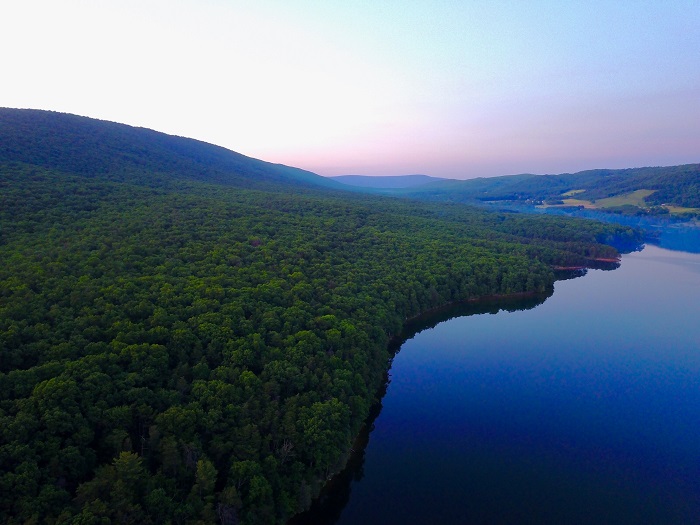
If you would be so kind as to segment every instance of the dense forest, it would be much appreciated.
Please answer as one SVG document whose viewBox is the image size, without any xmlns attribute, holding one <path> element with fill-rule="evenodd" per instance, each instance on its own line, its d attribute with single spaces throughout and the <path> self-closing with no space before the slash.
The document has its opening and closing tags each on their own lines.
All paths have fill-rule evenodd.
<svg viewBox="0 0 700 525">
<path fill-rule="evenodd" d="M 497 294 L 552 292 L 555 266 L 575 266 L 618 255 L 611 243 L 639 243 L 639 233 L 629 228 L 573 219 L 487 212 L 457 204 L 426 203 L 340 191 L 315 174 L 251 159 L 208 144 L 121 125 L 50 112 L 0 110 L 0 511 L 2 523 L 174 523 L 281 523 L 308 506 L 326 479 L 341 468 L 382 384 L 390 357 L 389 342 L 409 318 L 436 307 Z"/>
</svg>

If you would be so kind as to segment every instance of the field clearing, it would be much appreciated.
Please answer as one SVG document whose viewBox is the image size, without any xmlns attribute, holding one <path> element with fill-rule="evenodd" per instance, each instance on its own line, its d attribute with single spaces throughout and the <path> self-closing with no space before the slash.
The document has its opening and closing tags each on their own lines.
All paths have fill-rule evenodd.
<svg viewBox="0 0 700 525">
<path fill-rule="evenodd" d="M 635 207 L 641 210 L 650 210 L 650 206 L 646 202 L 646 198 L 653 194 L 657 190 L 641 189 L 629 193 L 592 201 L 574 198 L 574 196 L 587 191 L 578 189 L 579 190 L 570 190 L 561 194 L 562 200 L 560 204 L 540 204 L 537 208 L 553 208 L 580 207 L 591 210 L 596 210 L 605 211 L 611 208 L 619 208 L 624 206 Z M 700 214 L 700 208 L 693 208 L 678 206 L 671 204 L 664 204 L 663 206 L 671 215 L 695 214 Z"/>
<path fill-rule="evenodd" d="M 590 201 L 572 198 L 562 199 L 562 204 L 543 204 L 536 206 L 539 208 L 551 208 L 574 207 L 582 207 L 588 209 L 595 209 L 598 207 Z"/>
<path fill-rule="evenodd" d="M 572 198 L 568 198 L 563 200 L 565 206 L 582 206 L 587 209 L 593 209 L 597 208 L 596 204 L 590 201 L 579 199 Z"/>
<path fill-rule="evenodd" d="M 605 208 L 629 205 L 638 206 L 636 207 L 644 208 L 648 207 L 645 200 L 649 196 L 655 192 L 655 190 L 640 189 L 628 194 L 597 200 L 595 204 L 597 208 Z"/>
<path fill-rule="evenodd" d="M 667 209 L 671 214 L 675 214 L 696 213 L 700 213 L 700 208 L 690 208 L 678 206 L 670 205 L 663 205 L 663 207 Z"/>
<path fill-rule="evenodd" d="M 643 209 L 648 207 L 645 200 L 649 195 L 653 194 L 655 190 L 640 189 L 627 194 L 592 201 L 574 198 L 572 196 L 583 192 L 586 190 L 571 190 L 562 194 L 562 197 L 570 196 L 562 200 L 563 204 L 551 205 L 542 205 L 543 208 L 550 207 L 566 207 L 579 206 L 588 209 L 603 209 L 624 206 L 635 206 Z M 690 208 L 684 210 L 692 211 Z"/>
</svg>

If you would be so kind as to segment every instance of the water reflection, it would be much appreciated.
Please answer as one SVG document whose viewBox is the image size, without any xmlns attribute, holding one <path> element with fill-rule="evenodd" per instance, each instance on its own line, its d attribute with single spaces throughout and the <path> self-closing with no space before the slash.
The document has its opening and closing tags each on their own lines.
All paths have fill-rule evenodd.
<svg viewBox="0 0 700 525">
<path fill-rule="evenodd" d="M 700 523 L 700 385 L 700 326 L 697 322 L 700 256 L 653 247 L 626 256 L 617 272 L 588 271 L 585 278 L 557 282 L 554 295 L 465 305 L 416 320 L 404 333 L 404 343 L 393 364 L 381 416 L 368 425 L 351 463 L 334 485 L 297 524 L 407 523 Z M 366 439 L 375 424 L 369 446 Z"/>
<path fill-rule="evenodd" d="M 366 451 L 375 422 L 382 410 L 382 400 L 385 396 L 387 387 L 389 383 L 387 374 L 387 380 L 378 394 L 379 401 L 370 409 L 370 414 L 365 424 L 361 429 L 353 445 L 353 449 L 345 468 L 324 486 L 318 498 L 312 502 L 310 509 L 306 512 L 298 515 L 289 521 L 287 525 L 329 525 L 337 523 L 350 499 L 352 483 L 363 480 Z"/>
<path fill-rule="evenodd" d="M 549 292 L 536 294 L 526 294 L 517 296 L 499 297 L 490 297 L 475 301 L 456 304 L 433 310 L 411 320 L 406 324 L 400 337 L 395 341 L 393 350 L 397 351 L 401 345 L 422 331 L 433 328 L 439 324 L 457 318 L 483 314 L 489 314 L 493 315 L 503 311 L 511 312 L 529 310 L 540 305 L 553 294 L 553 290 Z M 585 275 L 586 269 L 579 269 L 575 270 L 560 270 L 562 278 L 573 278 L 578 276 Z"/>
<path fill-rule="evenodd" d="M 375 427 L 375 422 L 381 413 L 383 407 L 382 403 L 390 382 L 388 372 L 384 385 L 377 396 L 378 402 L 371 408 L 369 417 L 359 434 L 354 444 L 352 453 L 344 470 L 337 474 L 324 488 L 309 510 L 293 518 L 287 525 L 332 525 L 339 521 L 343 510 L 349 502 L 353 483 L 363 480 L 366 452 L 370 436 Z M 512 312 L 530 310 L 542 304 L 552 295 L 553 291 L 545 293 L 505 297 L 494 297 L 446 306 L 417 317 L 406 324 L 401 335 L 391 343 L 391 349 L 397 354 L 403 344 L 425 330 L 433 328 L 441 323 L 462 317 L 485 314 L 494 315 L 502 311 Z M 570 279 L 584 275 L 587 269 L 561 270 L 556 274 L 559 279 Z M 613 265 L 607 265 L 608 269 L 613 269 Z"/>
<path fill-rule="evenodd" d="M 573 211 L 561 210 L 554 208 L 539 209 L 535 208 L 526 211 L 538 213 L 543 213 L 587 218 L 609 223 L 620 224 L 642 229 L 645 233 L 645 242 L 667 249 L 692 253 L 700 253 L 700 222 L 696 219 L 662 218 L 647 216 L 630 216 L 606 213 L 598 211 L 581 209 Z"/>
</svg>

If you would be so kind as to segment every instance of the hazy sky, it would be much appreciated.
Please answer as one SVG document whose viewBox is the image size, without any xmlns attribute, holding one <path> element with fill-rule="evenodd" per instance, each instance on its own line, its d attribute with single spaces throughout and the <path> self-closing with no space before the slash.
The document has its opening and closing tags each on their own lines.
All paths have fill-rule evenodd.
<svg viewBox="0 0 700 525">
<path fill-rule="evenodd" d="M 350 174 L 387 175 L 415 173 L 462 178 L 526 172 L 555 173 L 602 167 L 629 167 L 700 162 L 700 1 L 496 1 L 172 0 L 1 0 L 0 5 L 0 106 L 50 109 L 136 125 L 211 142 L 254 157 L 301 167 L 325 175 Z"/>
</svg>

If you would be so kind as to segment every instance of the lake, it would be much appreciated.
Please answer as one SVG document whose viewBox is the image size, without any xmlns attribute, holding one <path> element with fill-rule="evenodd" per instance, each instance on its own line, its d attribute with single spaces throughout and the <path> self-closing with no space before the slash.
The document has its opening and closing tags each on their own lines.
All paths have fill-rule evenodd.
<svg viewBox="0 0 700 525">
<path fill-rule="evenodd" d="M 379 413 L 347 468 L 299 523 L 332 524 L 561 523 L 700 523 L 700 255 L 647 246 L 643 251 L 624 255 L 619 269 L 613 271 L 589 270 L 585 276 L 556 282 L 554 294 L 537 306 L 537 301 L 504 304 L 510 311 L 457 317 L 421 331 L 403 343 L 392 364 L 389 383 Z M 501 304 L 478 305 L 475 311 L 497 311 Z"/>
</svg>

